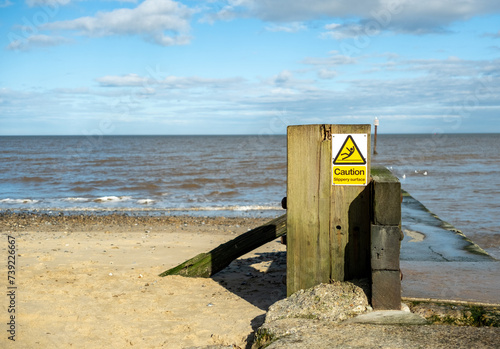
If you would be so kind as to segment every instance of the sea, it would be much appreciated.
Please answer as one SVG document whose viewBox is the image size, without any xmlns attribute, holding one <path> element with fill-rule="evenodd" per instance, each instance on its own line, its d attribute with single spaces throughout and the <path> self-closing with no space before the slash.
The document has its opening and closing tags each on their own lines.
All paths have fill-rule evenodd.
<svg viewBox="0 0 500 349">
<path fill-rule="evenodd" d="M 76 213 L 106 214 L 113 212 L 137 215 L 180 215 L 273 217 L 284 213 L 280 202 L 286 194 L 286 170 L 287 162 L 286 135 L 182 136 L 90 136 L 0 136 L 0 211 L 25 211 L 55 214 Z M 434 213 L 460 230 L 494 257 L 500 258 L 500 231 L 498 217 L 500 210 L 500 134 L 378 134 L 375 154 L 371 158 L 372 165 L 386 166 L 400 179 L 402 187 Z M 375 146 L 372 134 L 372 151 Z"/>
</svg>

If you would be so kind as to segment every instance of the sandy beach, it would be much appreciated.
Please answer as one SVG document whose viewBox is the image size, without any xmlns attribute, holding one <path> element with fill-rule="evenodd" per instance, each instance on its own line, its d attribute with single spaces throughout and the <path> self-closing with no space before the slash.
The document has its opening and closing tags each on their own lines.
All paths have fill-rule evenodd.
<svg viewBox="0 0 500 349">
<path fill-rule="evenodd" d="M 13 215 L 5 214 L 0 217 L 2 265 L 6 265 L 9 236 L 15 238 L 16 257 L 15 272 L 15 343 L 8 339 L 7 325 L 2 325 L 1 347 L 8 343 L 18 348 L 122 348 L 129 347 L 152 348 L 185 348 L 218 344 L 245 347 L 254 330 L 262 324 L 268 306 L 285 296 L 286 291 L 282 279 L 286 268 L 285 246 L 278 241 L 271 242 L 234 262 L 227 268 L 210 279 L 173 276 L 161 278 L 158 274 L 200 253 L 205 252 L 268 220 L 262 219 L 171 217 L 132 217 L 119 215 L 93 216 L 79 216 Z M 4 296 L 1 311 L 2 324 L 9 321 L 8 296 Z M 7 269 L 2 267 L 2 294 L 7 288 Z"/>
<path fill-rule="evenodd" d="M 286 287 L 283 281 L 286 271 L 286 247 L 277 239 L 236 260 L 228 267 L 210 278 L 189 278 L 178 276 L 158 277 L 160 273 L 266 222 L 268 218 L 223 218 L 176 216 L 131 216 L 119 214 L 96 215 L 32 214 L 16 214 L 3 211 L 0 215 L 2 273 L 0 284 L 3 296 L 0 311 L 2 326 L 0 347 L 31 348 L 188 348 L 218 345 L 236 348 L 250 348 L 255 330 L 264 322 L 266 312 L 271 304 L 286 297 Z M 405 276 L 402 284 L 404 297 L 452 299 L 491 303 L 499 303 L 497 282 L 499 276 L 498 261 L 486 262 L 459 262 L 401 261 Z M 498 330 L 481 328 L 457 328 L 452 331 L 464 332 L 471 344 L 478 338 L 487 342 L 497 335 Z M 433 335 L 446 337 L 450 329 L 440 326 L 431 326 Z M 11 254 L 16 255 L 15 264 L 8 261 Z"/>
</svg>

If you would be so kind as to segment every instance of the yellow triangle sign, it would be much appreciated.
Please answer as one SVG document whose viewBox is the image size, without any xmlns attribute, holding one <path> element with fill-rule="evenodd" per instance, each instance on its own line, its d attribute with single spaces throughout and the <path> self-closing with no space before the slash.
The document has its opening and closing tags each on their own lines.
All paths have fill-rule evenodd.
<svg viewBox="0 0 500 349">
<path fill-rule="evenodd" d="M 339 165 L 349 165 L 362 164 L 366 164 L 366 161 L 355 142 L 351 135 L 348 135 L 345 141 L 337 155 L 332 163 Z"/>
</svg>

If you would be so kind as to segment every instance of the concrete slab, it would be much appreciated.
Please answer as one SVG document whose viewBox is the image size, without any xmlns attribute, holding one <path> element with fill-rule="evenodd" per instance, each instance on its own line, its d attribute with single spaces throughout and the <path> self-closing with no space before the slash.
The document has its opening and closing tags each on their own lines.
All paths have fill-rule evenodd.
<svg viewBox="0 0 500 349">
<path fill-rule="evenodd" d="M 401 310 L 385 310 L 381 311 L 375 311 L 359 315 L 346 321 L 352 323 L 370 324 L 391 325 L 424 325 L 429 324 L 427 320 L 421 316 L 407 311 Z"/>
</svg>

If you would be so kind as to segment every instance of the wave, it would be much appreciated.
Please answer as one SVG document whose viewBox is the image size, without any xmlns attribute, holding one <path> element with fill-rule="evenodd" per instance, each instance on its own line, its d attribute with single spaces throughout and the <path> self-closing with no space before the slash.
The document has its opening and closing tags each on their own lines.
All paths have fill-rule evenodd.
<svg viewBox="0 0 500 349">
<path fill-rule="evenodd" d="M 226 197 L 233 197 L 241 194 L 238 191 L 234 190 L 231 191 L 213 191 L 207 194 L 207 196 Z"/>
<path fill-rule="evenodd" d="M 93 200 L 94 202 L 101 203 L 107 203 L 118 202 L 127 201 L 132 199 L 132 197 L 128 196 L 105 196 L 103 197 L 97 198 Z"/>
<path fill-rule="evenodd" d="M 1 198 L 0 203 L 13 204 L 34 204 L 39 202 L 39 200 L 27 199 L 15 199 L 5 198 L 7 199 L 2 199 Z"/>
<path fill-rule="evenodd" d="M 136 203 L 143 205 L 147 205 L 154 204 L 156 201 L 152 199 L 141 199 L 136 201 L 138 202 Z"/>
<path fill-rule="evenodd" d="M 87 198 L 83 198 L 77 197 L 76 198 L 70 197 L 71 198 L 67 198 L 63 199 L 63 201 L 72 202 L 88 202 L 92 200 L 92 199 Z"/>
</svg>

